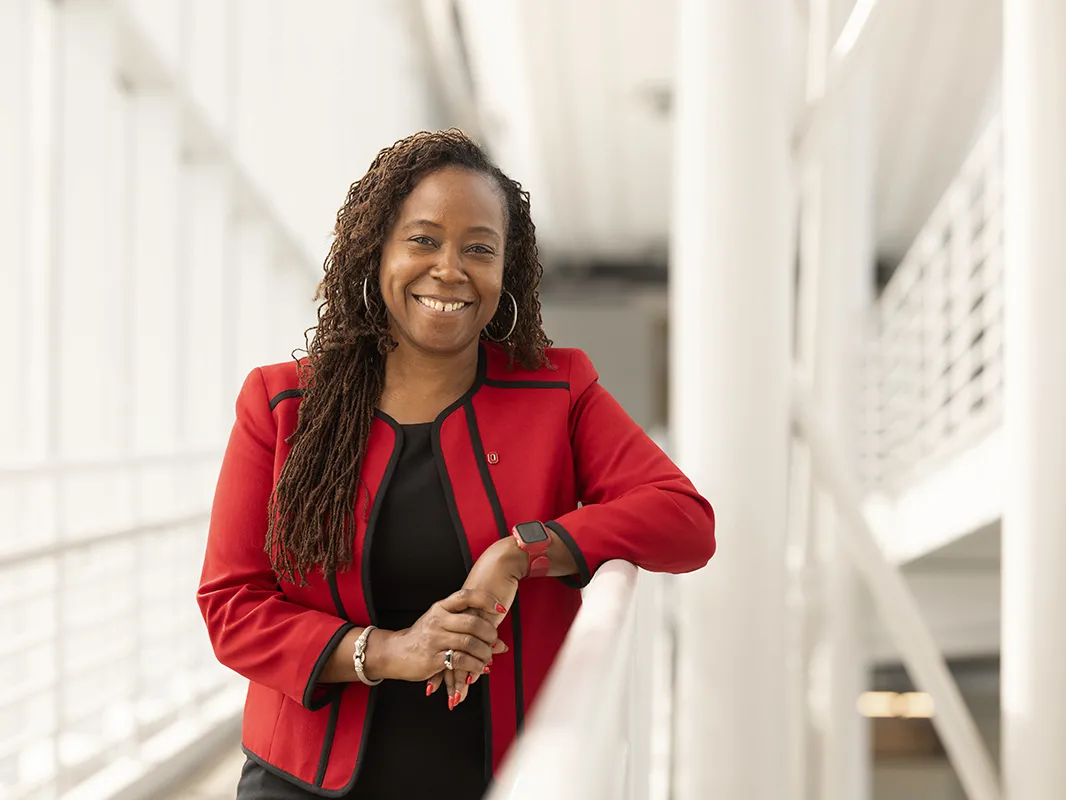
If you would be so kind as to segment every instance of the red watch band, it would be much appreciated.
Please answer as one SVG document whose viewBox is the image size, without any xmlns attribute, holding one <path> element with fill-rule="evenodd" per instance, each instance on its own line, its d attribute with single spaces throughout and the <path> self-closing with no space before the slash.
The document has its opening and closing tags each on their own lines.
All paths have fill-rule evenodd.
<svg viewBox="0 0 1066 800">
<path fill-rule="evenodd" d="M 512 529 L 512 535 L 521 550 L 526 552 L 528 560 L 527 578 L 546 576 L 550 570 L 551 564 L 548 554 L 548 550 L 551 544 L 551 539 L 544 525 L 539 522 L 530 522 L 517 525 Z M 520 528 L 532 534 L 524 537 Z"/>
</svg>

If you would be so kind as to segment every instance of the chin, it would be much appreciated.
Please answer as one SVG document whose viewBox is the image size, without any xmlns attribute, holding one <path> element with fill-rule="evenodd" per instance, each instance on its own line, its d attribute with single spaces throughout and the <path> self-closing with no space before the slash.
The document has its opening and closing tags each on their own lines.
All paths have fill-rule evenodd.
<svg viewBox="0 0 1066 800">
<path fill-rule="evenodd" d="M 444 336 L 429 334 L 410 336 L 410 341 L 420 350 L 440 355 L 447 355 L 460 353 L 476 345 L 479 335 L 458 337 L 454 336 Z"/>
</svg>

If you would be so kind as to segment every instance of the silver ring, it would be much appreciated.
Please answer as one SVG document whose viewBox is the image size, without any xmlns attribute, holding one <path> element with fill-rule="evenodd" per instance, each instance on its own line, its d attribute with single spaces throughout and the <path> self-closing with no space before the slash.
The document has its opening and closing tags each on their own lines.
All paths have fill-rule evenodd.
<svg viewBox="0 0 1066 800">
<path fill-rule="evenodd" d="M 450 670 L 454 670 L 453 659 L 454 654 L 454 650 L 450 649 L 445 652 L 444 664 L 446 669 Z"/>
</svg>

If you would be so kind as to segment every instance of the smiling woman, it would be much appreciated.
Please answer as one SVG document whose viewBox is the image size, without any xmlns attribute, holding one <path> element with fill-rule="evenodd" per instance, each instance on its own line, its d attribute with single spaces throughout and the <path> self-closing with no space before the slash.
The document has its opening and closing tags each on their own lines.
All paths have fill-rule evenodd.
<svg viewBox="0 0 1066 800">
<path fill-rule="evenodd" d="M 537 290 L 542 273 L 527 194 L 462 133 L 419 133 L 383 150 L 351 189 L 340 211 L 320 290 L 319 321 L 305 359 L 258 368 L 249 375 L 237 401 L 237 418 L 219 477 L 198 600 L 218 659 L 250 680 L 243 724 L 245 762 L 237 793 L 238 800 L 312 797 L 469 799 L 480 798 L 519 730 L 580 606 L 580 589 L 606 560 L 626 559 L 648 570 L 682 572 L 702 567 L 714 552 L 714 518 L 709 504 L 603 388 L 584 353 L 552 348 L 542 328 Z"/>
</svg>

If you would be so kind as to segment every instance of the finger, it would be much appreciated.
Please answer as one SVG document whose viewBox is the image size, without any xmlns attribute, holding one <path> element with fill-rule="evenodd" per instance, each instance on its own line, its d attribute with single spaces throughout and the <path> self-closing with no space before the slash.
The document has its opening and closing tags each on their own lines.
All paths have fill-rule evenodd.
<svg viewBox="0 0 1066 800">
<path fill-rule="evenodd" d="M 464 670 L 456 670 L 453 678 L 455 689 L 453 696 L 454 703 L 453 708 L 459 704 L 464 698 L 468 687 L 468 683 L 471 674 Z"/>
<path fill-rule="evenodd" d="M 497 639 L 490 649 L 493 654 L 500 654 L 508 652 L 510 648 L 501 640 L 501 639 Z"/>
<path fill-rule="evenodd" d="M 461 652 L 473 656 L 485 664 L 492 656 L 492 647 L 476 637 L 469 634 L 460 634 L 441 631 L 435 642 L 437 649 L 441 652 L 451 649 L 457 654 Z"/>
<path fill-rule="evenodd" d="M 473 612 L 466 612 L 457 614 L 447 613 L 442 616 L 440 624 L 442 628 L 450 632 L 475 636 L 490 647 L 498 640 L 498 634 L 495 625 L 490 621 Z"/>
<path fill-rule="evenodd" d="M 486 665 L 491 662 L 491 656 L 483 660 L 464 652 L 455 651 L 453 655 L 453 663 L 454 669 L 450 671 L 445 670 L 445 679 L 449 697 L 454 697 L 457 690 L 461 690 L 467 686 L 467 676 L 473 676 L 470 683 L 474 682 L 480 675 L 484 674 Z"/>
<path fill-rule="evenodd" d="M 427 683 L 426 690 L 427 697 L 437 692 L 444 680 L 444 673 L 443 671 L 431 677 Z"/>
<path fill-rule="evenodd" d="M 446 688 L 446 694 L 449 711 L 454 710 L 456 690 L 454 684 L 454 672 L 451 670 L 446 670 L 444 674 L 444 680 Z"/>
<path fill-rule="evenodd" d="M 477 609 L 491 615 L 506 614 L 507 608 L 496 598 L 484 590 L 462 589 L 445 598 L 439 603 L 440 607 L 451 613 L 460 613 L 469 609 Z"/>
</svg>

